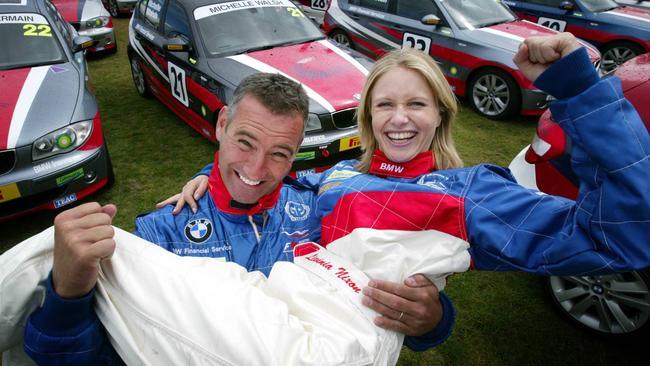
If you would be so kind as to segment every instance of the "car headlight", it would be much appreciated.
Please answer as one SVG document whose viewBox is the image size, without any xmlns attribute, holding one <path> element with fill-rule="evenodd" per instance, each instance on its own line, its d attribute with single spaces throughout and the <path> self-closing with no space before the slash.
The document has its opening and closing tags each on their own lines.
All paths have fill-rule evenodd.
<svg viewBox="0 0 650 366">
<path fill-rule="evenodd" d="M 32 160 L 34 161 L 70 151 L 82 145 L 88 138 L 91 134 L 92 130 L 92 121 L 82 121 L 57 130 L 39 138 L 33 143 L 32 154 Z"/>
<path fill-rule="evenodd" d="M 322 127 L 321 122 L 318 116 L 318 115 L 310 113 L 308 116 L 308 119 L 305 128 L 305 132 L 315 131 L 316 130 L 320 130 Z"/>
<path fill-rule="evenodd" d="M 108 24 L 109 17 L 101 16 L 99 17 L 91 18 L 85 22 L 85 28 L 88 29 L 95 28 L 99 28 L 103 27 Z"/>
</svg>

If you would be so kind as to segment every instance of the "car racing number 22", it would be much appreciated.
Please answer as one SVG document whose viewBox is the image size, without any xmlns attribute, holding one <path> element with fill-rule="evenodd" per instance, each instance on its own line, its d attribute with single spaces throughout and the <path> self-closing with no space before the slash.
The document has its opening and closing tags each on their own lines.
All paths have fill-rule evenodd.
<svg viewBox="0 0 650 366">
<path fill-rule="evenodd" d="M 170 85 L 172 95 L 180 102 L 187 107 L 189 106 L 186 84 L 185 73 L 184 69 L 181 68 L 171 62 L 168 62 L 168 74 Z"/>
<path fill-rule="evenodd" d="M 405 32 L 403 36 L 402 43 L 402 48 L 409 47 L 422 51 L 428 54 L 430 52 L 431 40 L 430 38 L 406 32 Z"/>
<path fill-rule="evenodd" d="M 541 17 L 539 17 L 537 23 L 545 27 L 555 30 L 559 32 L 563 32 L 565 30 L 566 26 L 566 21 L 559 20 L 551 18 Z"/>
</svg>

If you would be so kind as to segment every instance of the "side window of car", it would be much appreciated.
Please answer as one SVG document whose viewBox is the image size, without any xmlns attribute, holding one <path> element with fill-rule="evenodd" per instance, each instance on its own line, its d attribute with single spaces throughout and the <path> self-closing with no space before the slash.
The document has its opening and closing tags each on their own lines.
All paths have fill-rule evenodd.
<svg viewBox="0 0 650 366">
<path fill-rule="evenodd" d="M 70 46 L 72 45 L 72 36 L 71 31 L 68 24 L 62 17 L 54 5 L 49 1 L 45 1 L 47 11 L 50 15 L 52 19 L 53 24 L 61 33 L 64 38 L 66 43 Z"/>
<path fill-rule="evenodd" d="M 148 0 L 146 7 L 146 11 L 144 15 L 145 22 L 155 29 L 157 29 L 159 25 L 160 21 L 160 15 L 164 0 Z"/>
<path fill-rule="evenodd" d="M 436 5 L 430 0 L 396 0 L 396 15 L 420 21 L 425 15 L 433 14 L 434 15 L 439 16 Z"/>
<path fill-rule="evenodd" d="M 179 35 L 186 36 L 187 40 L 191 40 L 191 31 L 187 16 L 179 1 L 170 0 L 165 16 L 164 27 L 164 34 L 167 39 Z"/>
<path fill-rule="evenodd" d="M 384 12 L 386 12 L 388 7 L 388 0 L 357 0 L 356 2 L 359 6 L 367 8 Z"/>
<path fill-rule="evenodd" d="M 137 5 L 136 8 L 136 10 L 134 16 L 135 16 L 139 19 L 143 20 L 144 18 L 144 13 L 145 15 L 148 0 L 140 0 Z"/>
</svg>

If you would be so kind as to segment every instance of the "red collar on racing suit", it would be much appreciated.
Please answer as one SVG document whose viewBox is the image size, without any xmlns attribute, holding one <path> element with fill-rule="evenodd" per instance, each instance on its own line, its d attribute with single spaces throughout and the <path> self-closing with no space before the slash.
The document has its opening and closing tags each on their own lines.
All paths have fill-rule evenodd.
<svg viewBox="0 0 650 366">
<path fill-rule="evenodd" d="M 215 161 L 208 182 L 208 190 L 217 208 L 224 212 L 231 214 L 248 215 L 253 215 L 274 207 L 279 199 L 280 193 L 282 186 L 282 182 L 280 182 L 275 190 L 268 194 L 260 198 L 258 202 L 254 204 L 246 204 L 240 203 L 234 200 L 228 191 L 222 179 L 218 162 L 218 151 L 215 156 Z"/>
<path fill-rule="evenodd" d="M 373 154 L 369 171 L 370 174 L 386 177 L 414 178 L 427 173 L 431 172 L 435 170 L 435 160 L 431 151 L 426 151 L 417 155 L 410 161 L 403 163 L 396 163 L 388 159 L 384 153 L 380 150 L 376 149 Z"/>
</svg>

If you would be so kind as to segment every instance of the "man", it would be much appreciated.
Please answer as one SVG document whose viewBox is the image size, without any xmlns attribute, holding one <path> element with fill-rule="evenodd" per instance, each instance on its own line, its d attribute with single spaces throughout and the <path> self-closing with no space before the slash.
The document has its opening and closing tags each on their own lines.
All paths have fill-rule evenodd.
<svg viewBox="0 0 650 366">
<path fill-rule="evenodd" d="M 292 180 L 284 180 L 302 141 L 309 100 L 300 85 L 279 75 L 257 74 L 244 80 L 236 90 L 231 104 L 220 111 L 217 123 L 216 134 L 220 147 L 210 179 L 209 193 L 200 200 L 201 209 L 193 214 L 188 208 L 174 217 L 170 207 L 136 218 L 136 234 L 178 255 L 215 257 L 238 263 L 250 271 L 257 270 L 267 274 L 275 261 L 292 261 L 292 242 L 318 240 L 320 224 L 310 208 L 316 193 Z M 122 362 L 110 345 L 103 329 L 92 310 L 93 290 L 97 280 L 99 262 L 111 256 L 115 248 L 111 223 L 116 211 L 115 206 L 90 203 L 65 211 L 56 217 L 54 261 L 43 306 L 29 318 L 25 334 L 25 351 L 40 364 L 117 364 Z M 454 311 L 450 301 L 421 275 L 407 280 L 408 285 L 377 281 L 364 291 L 367 306 L 383 315 L 376 319 L 376 325 L 409 335 L 405 343 L 414 350 L 422 350 L 436 345 L 447 339 L 453 325 Z M 389 318 L 396 311 L 410 316 Z"/>
</svg>

